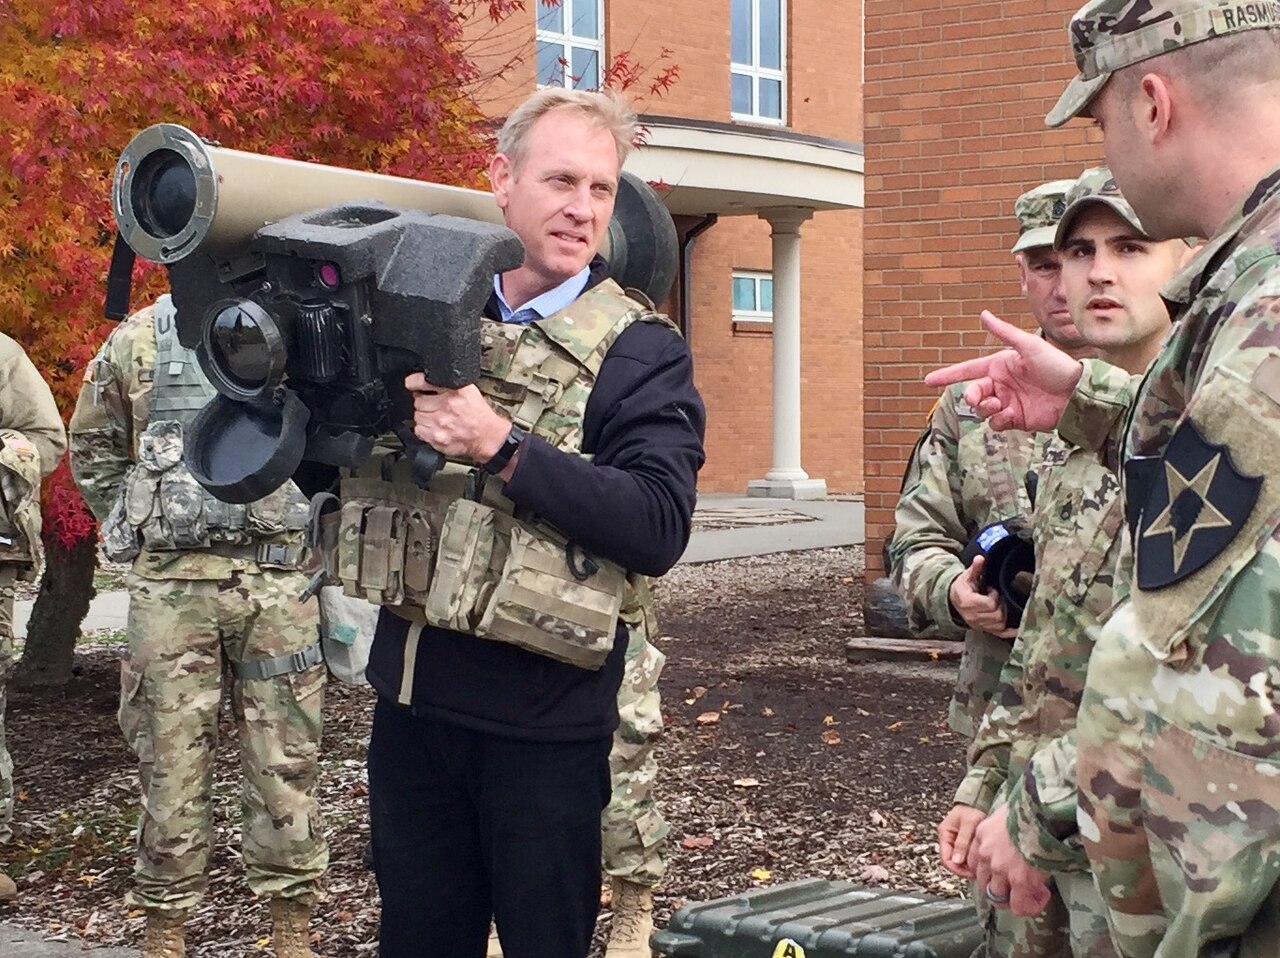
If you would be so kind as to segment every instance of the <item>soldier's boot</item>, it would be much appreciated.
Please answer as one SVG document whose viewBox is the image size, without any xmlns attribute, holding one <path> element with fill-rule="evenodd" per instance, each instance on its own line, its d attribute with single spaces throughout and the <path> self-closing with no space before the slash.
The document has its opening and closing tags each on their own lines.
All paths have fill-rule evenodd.
<svg viewBox="0 0 1280 958">
<path fill-rule="evenodd" d="M 12 879 L 5 872 L 0 872 L 0 902 L 9 902 L 15 900 L 18 896 L 16 885 Z"/>
<path fill-rule="evenodd" d="M 649 943 L 653 930 L 653 905 L 651 888 L 615 877 L 612 880 L 612 903 L 613 919 L 605 958 L 652 958 Z"/>
<path fill-rule="evenodd" d="M 271 917 L 274 949 L 276 958 L 316 958 L 310 947 L 309 921 L 310 908 L 308 903 L 296 899 L 282 898 L 272 898 L 269 903 Z"/>
<path fill-rule="evenodd" d="M 167 913 L 149 910 L 147 914 L 142 946 L 141 958 L 185 958 L 186 952 L 183 928 L 186 913 Z"/>
</svg>

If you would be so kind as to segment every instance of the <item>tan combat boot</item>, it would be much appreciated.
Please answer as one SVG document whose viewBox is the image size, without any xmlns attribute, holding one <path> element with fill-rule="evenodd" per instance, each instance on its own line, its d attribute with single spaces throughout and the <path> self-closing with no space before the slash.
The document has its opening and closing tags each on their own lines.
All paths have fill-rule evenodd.
<svg viewBox="0 0 1280 958">
<path fill-rule="evenodd" d="M 605 958 L 652 958 L 649 941 L 653 929 L 653 905 L 651 888 L 615 877 L 612 880 L 612 903 L 613 919 Z"/>
<path fill-rule="evenodd" d="M 3 872 L 0 872 L 0 902 L 10 902 L 16 899 L 18 895 L 17 889 L 13 879 Z"/>
<path fill-rule="evenodd" d="M 185 958 L 186 953 L 183 926 L 185 919 L 185 913 L 167 913 L 151 910 L 147 912 L 146 925 L 143 938 L 141 958 Z"/>
<path fill-rule="evenodd" d="M 296 899 L 280 898 L 272 898 L 269 903 L 271 917 L 274 949 L 276 958 L 315 958 L 310 946 L 309 922 L 310 908 L 308 903 Z"/>
</svg>

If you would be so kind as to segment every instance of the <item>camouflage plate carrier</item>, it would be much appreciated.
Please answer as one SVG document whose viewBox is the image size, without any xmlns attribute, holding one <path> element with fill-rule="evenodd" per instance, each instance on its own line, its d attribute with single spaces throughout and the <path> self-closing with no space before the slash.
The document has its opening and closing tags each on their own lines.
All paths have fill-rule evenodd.
<svg viewBox="0 0 1280 958">
<path fill-rule="evenodd" d="M 600 669 L 613 646 L 619 617 L 631 630 L 641 629 L 652 604 L 647 581 L 607 559 L 593 555 L 555 529 L 518 509 L 503 493 L 503 483 L 469 463 L 448 463 L 426 491 L 409 481 L 409 463 L 393 451 L 376 456 L 341 486 L 341 509 L 336 551 L 329 566 L 347 594 L 387 606 L 410 621 L 512 644 L 588 670 Z M 635 322 L 672 323 L 607 279 L 553 317 L 521 325 L 482 320 L 482 375 L 477 386 L 488 401 L 516 424 L 565 452 L 580 455 L 586 404 L 609 347 Z M 421 629 L 410 631 L 410 646 Z"/>
<path fill-rule="evenodd" d="M 292 481 L 259 501 L 246 505 L 227 504 L 209 494 L 192 476 L 183 459 L 183 435 L 201 409 L 214 397 L 216 391 L 200 371 L 195 351 L 182 347 L 177 338 L 174 307 L 168 295 L 160 297 L 154 309 L 156 349 L 153 387 L 148 425 L 137 442 L 137 463 L 128 473 L 121 495 L 102 527 L 105 554 L 114 561 L 132 561 L 144 546 L 150 550 L 208 550 L 281 568 L 299 568 L 303 559 L 302 534 L 307 525 L 309 503 Z M 261 538 L 283 536 L 296 540 L 296 544 L 261 543 Z"/>
</svg>

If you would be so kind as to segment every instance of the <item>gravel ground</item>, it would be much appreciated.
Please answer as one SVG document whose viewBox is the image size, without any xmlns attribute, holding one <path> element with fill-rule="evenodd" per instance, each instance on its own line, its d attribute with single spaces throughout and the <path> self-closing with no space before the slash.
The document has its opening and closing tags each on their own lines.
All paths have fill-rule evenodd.
<svg viewBox="0 0 1280 958">
<path fill-rule="evenodd" d="M 844 548 L 676 567 L 657 591 L 664 633 L 659 645 L 669 658 L 661 682 L 668 729 L 661 746 L 659 796 L 671 829 L 671 862 L 656 904 L 660 924 L 683 902 L 720 897 L 752 887 L 817 875 L 957 896 L 961 884 L 937 865 L 934 831 L 962 771 L 963 744 L 945 726 L 945 712 L 954 670 L 940 663 L 849 665 L 843 657 L 844 638 L 861 633 L 862 552 Z M 132 864 L 132 828 L 137 806 L 137 775 L 114 720 L 119 644 L 100 635 L 81 648 L 73 683 L 53 694 L 11 693 L 8 722 L 18 790 L 14 843 L 6 849 L 6 869 L 17 878 L 23 896 L 17 905 L 0 906 L 0 918 L 53 937 L 78 938 L 94 944 L 137 944 L 143 919 L 121 904 Z M 375 882 L 359 863 L 367 835 L 364 751 L 371 711 L 370 692 L 334 683 L 327 695 L 321 795 L 332 851 L 327 897 L 313 923 L 315 952 L 328 958 L 375 954 L 378 909 Z M 250 898 L 236 847 L 238 790 L 235 727 L 223 718 L 216 778 L 218 848 L 210 872 L 210 893 L 187 927 L 194 957 L 269 954 L 266 904 Z M 603 908 L 596 937 L 603 942 L 611 916 Z"/>
</svg>

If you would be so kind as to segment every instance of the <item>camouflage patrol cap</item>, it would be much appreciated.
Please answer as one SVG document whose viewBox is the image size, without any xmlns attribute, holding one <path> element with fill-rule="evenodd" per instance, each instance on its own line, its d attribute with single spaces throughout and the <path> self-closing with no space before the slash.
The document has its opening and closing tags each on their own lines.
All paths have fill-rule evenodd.
<svg viewBox="0 0 1280 958">
<path fill-rule="evenodd" d="M 1069 31 L 1078 72 L 1045 120 L 1053 128 L 1084 112 L 1115 70 L 1201 41 L 1246 30 L 1280 26 L 1280 0 L 1232 4 L 1218 0 L 1092 0 L 1079 9 L 1070 22 Z"/>
<path fill-rule="evenodd" d="M 1056 180 L 1038 186 L 1020 195 L 1014 203 L 1015 215 L 1019 222 L 1020 234 L 1010 252 L 1015 253 L 1034 247 L 1047 247 L 1053 245 L 1056 225 L 1066 208 L 1066 194 L 1073 184 L 1073 180 Z"/>
<path fill-rule="evenodd" d="M 1094 204 L 1104 205 L 1112 210 L 1143 237 L 1150 237 L 1130 204 L 1122 195 L 1108 167 L 1096 167 L 1084 171 L 1071 187 L 1066 196 L 1066 209 L 1059 221 L 1053 243 L 1055 249 L 1062 250 L 1069 235 L 1072 222 L 1085 207 Z"/>
</svg>

